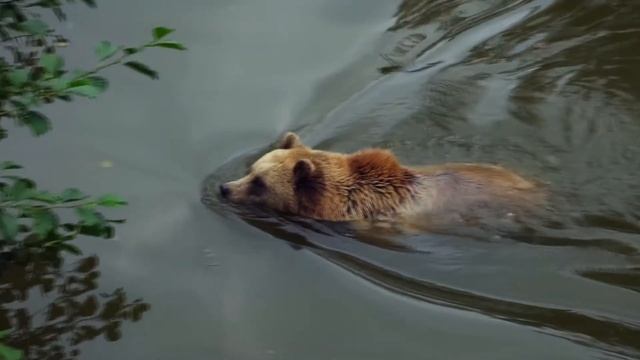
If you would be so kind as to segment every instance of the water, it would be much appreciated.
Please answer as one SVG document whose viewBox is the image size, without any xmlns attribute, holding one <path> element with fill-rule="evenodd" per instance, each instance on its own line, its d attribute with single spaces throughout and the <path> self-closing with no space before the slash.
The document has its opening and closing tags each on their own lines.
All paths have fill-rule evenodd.
<svg viewBox="0 0 640 360">
<path fill-rule="evenodd" d="M 70 340 L 81 322 L 55 340 L 70 357 L 82 359 L 366 359 L 612 359 L 640 357 L 640 145 L 640 77 L 635 69 L 640 56 L 640 4 L 630 1 L 378 1 L 296 0 L 183 3 L 159 0 L 152 6 L 122 1 L 104 2 L 97 11 L 74 7 L 65 31 L 73 41 L 68 53 L 71 64 L 90 66 L 90 47 L 104 38 L 127 43 L 157 24 L 178 28 L 175 37 L 189 45 L 189 53 L 159 53 L 146 61 L 161 72 L 161 81 L 151 82 L 120 69 L 108 72 L 113 87 L 97 101 L 47 108 L 47 114 L 55 120 L 52 134 L 34 141 L 23 129 L 14 129 L 0 147 L 3 157 L 26 164 L 27 174 L 52 191 L 73 185 L 92 193 L 115 192 L 125 196 L 132 205 L 113 214 L 129 219 L 113 241 L 80 240 L 85 256 L 96 254 L 95 268 L 86 269 L 93 260 L 67 259 L 61 279 L 71 277 L 80 261 L 97 284 L 75 294 L 75 301 L 122 288 L 128 304 L 139 298 L 151 308 L 137 321 L 112 315 L 96 320 L 105 333 L 117 321 L 120 334 L 85 336 L 77 347 Z M 200 201 L 201 184 L 232 178 L 286 130 L 296 130 L 308 145 L 339 152 L 374 146 L 390 148 L 406 163 L 422 164 L 459 161 L 496 162 L 547 183 L 552 194 L 552 212 L 514 233 L 470 236 L 423 235 L 400 238 L 402 249 L 378 240 L 356 239 L 343 227 L 265 214 L 243 213 L 214 201 L 208 209 Z M 34 286 L 26 301 L 3 301 L 6 309 L 26 308 L 38 324 L 49 324 L 37 310 L 62 300 L 51 293 L 42 296 Z M 5 287 L 16 291 L 27 283 L 23 270 L 4 280 Z M 36 347 L 36 331 L 23 330 L 23 344 Z M 42 269 L 25 269 L 34 278 L 43 280 Z"/>
</svg>

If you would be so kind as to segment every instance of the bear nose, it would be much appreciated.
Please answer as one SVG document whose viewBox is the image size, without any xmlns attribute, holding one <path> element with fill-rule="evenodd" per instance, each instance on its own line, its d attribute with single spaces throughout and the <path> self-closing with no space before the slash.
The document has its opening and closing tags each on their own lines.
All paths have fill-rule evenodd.
<svg viewBox="0 0 640 360">
<path fill-rule="evenodd" d="M 220 195 L 224 198 L 228 197 L 230 191 L 229 187 L 225 184 L 221 184 L 219 187 Z"/>
</svg>

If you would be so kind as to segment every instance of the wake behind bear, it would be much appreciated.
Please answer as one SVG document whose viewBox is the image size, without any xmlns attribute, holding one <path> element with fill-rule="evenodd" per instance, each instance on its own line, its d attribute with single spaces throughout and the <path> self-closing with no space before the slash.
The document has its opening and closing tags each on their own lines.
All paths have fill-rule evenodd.
<svg viewBox="0 0 640 360">
<path fill-rule="evenodd" d="M 319 220 L 334 221 L 384 221 L 427 230 L 437 227 L 470 222 L 483 217 L 508 217 L 544 203 L 544 192 L 538 185 L 503 167 L 488 164 L 454 163 L 418 167 L 401 165 L 390 151 L 379 149 L 369 149 L 347 154 L 312 149 L 304 145 L 295 133 L 287 133 L 280 141 L 276 149 L 265 154 L 251 166 L 247 175 L 237 180 L 220 185 L 220 195 L 233 203 L 258 205 L 280 212 Z"/>
</svg>

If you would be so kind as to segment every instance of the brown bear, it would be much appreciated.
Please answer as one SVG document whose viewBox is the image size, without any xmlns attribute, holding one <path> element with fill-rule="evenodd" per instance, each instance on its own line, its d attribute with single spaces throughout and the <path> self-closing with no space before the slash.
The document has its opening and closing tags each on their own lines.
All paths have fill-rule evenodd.
<svg viewBox="0 0 640 360">
<path fill-rule="evenodd" d="M 484 164 L 454 163 L 421 167 L 402 166 L 390 151 L 379 149 L 372 149 L 346 154 L 311 149 L 303 144 L 295 133 L 287 133 L 278 144 L 278 148 L 267 153 L 251 166 L 247 175 L 237 180 L 220 185 L 220 195 L 233 203 L 252 204 L 291 214 L 320 220 L 337 221 L 369 220 L 395 221 L 419 226 L 434 223 L 473 218 L 488 213 L 501 216 L 512 216 L 514 211 L 539 203 L 544 198 L 538 185 L 500 166 Z"/>
</svg>

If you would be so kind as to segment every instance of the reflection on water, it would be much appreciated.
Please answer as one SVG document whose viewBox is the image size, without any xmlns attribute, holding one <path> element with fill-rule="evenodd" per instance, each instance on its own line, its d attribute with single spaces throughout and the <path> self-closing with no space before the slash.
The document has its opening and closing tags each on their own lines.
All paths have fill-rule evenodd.
<svg viewBox="0 0 640 360">
<path fill-rule="evenodd" d="M 123 288 L 107 292 L 99 288 L 99 258 L 95 256 L 85 257 L 66 265 L 60 257 L 40 255 L 32 255 L 3 264 L 2 272 L 0 276 L 0 329 L 10 329 L 10 333 L 3 341 L 12 346 L 23 351 L 25 359 L 54 360 L 79 358 L 81 344 L 100 338 L 113 342 L 121 339 L 123 323 L 129 321 L 138 322 L 150 308 L 149 304 L 140 299 L 129 301 Z"/>
<path fill-rule="evenodd" d="M 239 216 L 251 225 L 316 254 L 389 291 L 423 301 L 471 311 L 529 326 L 589 347 L 601 349 L 603 356 L 640 356 L 640 271 L 640 144 L 640 78 L 636 69 L 640 53 L 640 2 L 628 1 L 439 1 L 405 0 L 398 7 L 394 24 L 387 30 L 378 79 L 340 104 L 317 123 L 291 124 L 310 146 L 337 151 L 350 151 L 371 145 L 393 149 L 404 162 L 418 164 L 454 161 L 500 163 L 547 183 L 553 195 L 550 211 L 514 231 L 495 231 L 473 237 L 424 235 L 399 238 L 382 234 L 375 239 L 360 239 L 340 226 L 285 219 L 272 215 L 257 216 L 241 212 Z M 229 161 L 206 181 L 207 185 L 235 177 L 265 148 Z M 232 210 L 218 204 L 214 197 L 207 198 L 219 214 L 230 214 Z M 303 108 L 299 119 L 310 118 Z"/>
<path fill-rule="evenodd" d="M 626 269 L 594 269 L 582 272 L 579 274 L 587 278 L 588 278 L 615 286 L 622 287 L 636 292 L 640 292 L 640 267 L 631 267 Z"/>
<path fill-rule="evenodd" d="M 542 331 L 588 346 L 594 346 L 609 351 L 631 356 L 640 354 L 640 322 L 633 319 L 610 318 L 597 313 L 559 307 L 535 305 L 524 302 L 511 301 L 488 295 L 464 290 L 420 279 L 384 266 L 376 265 L 372 257 L 367 260 L 366 251 L 357 251 L 337 245 L 333 240 L 338 236 L 349 236 L 336 230 L 334 226 L 327 227 L 316 222 L 308 222 L 300 219 L 294 220 L 286 220 L 274 214 L 266 214 L 257 209 L 252 210 L 225 208 L 210 202 L 213 210 L 220 213 L 233 211 L 240 215 L 247 223 L 288 242 L 296 249 L 307 249 L 350 272 L 394 293 L 427 302 L 476 312 L 500 319 L 538 328 Z M 593 270 L 581 272 L 581 276 L 636 291 L 640 291 L 640 273 L 636 267 L 619 271 Z M 421 253 L 401 242 L 379 239 L 372 241 L 365 241 L 356 237 L 349 237 L 346 241 L 362 241 L 368 245 L 392 252 L 406 252 Z M 572 240 L 576 243 L 569 245 L 564 243 L 559 246 L 600 247 L 598 243 L 586 241 Z M 552 240 L 531 236 L 538 244 L 549 246 Z M 603 240 L 602 249 L 617 248 Z M 635 255 L 636 249 L 623 249 L 619 251 L 632 251 Z"/>
<path fill-rule="evenodd" d="M 428 282 L 417 280 L 371 264 L 349 255 L 333 253 L 325 256 L 329 260 L 333 261 L 348 270 L 378 285 L 397 293 L 428 302 L 470 310 L 491 316 L 539 328 L 543 331 L 552 333 L 589 346 L 601 346 L 610 351 L 617 351 L 630 355 L 637 354 L 640 350 L 640 345 L 637 340 L 640 336 L 640 324 L 620 321 L 604 318 L 596 314 L 587 314 L 569 309 L 545 307 L 513 302 L 481 295 Z"/>
</svg>

